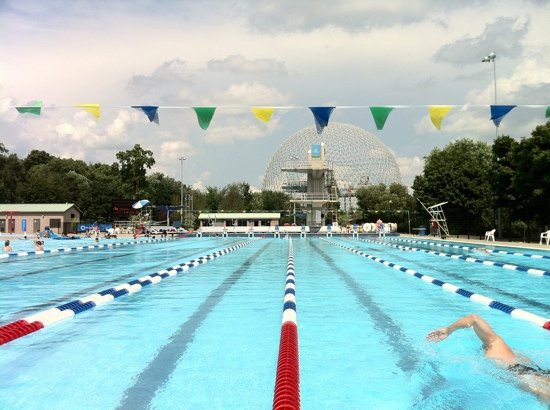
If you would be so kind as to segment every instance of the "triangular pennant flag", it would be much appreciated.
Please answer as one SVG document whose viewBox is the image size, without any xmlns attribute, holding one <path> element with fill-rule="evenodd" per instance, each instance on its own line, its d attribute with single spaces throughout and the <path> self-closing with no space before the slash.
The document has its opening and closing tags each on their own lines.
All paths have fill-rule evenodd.
<svg viewBox="0 0 550 410">
<path fill-rule="evenodd" d="M 383 106 L 372 106 L 370 107 L 369 107 L 377 128 L 378 130 L 382 130 L 389 115 L 393 109 L 393 107 Z"/>
<path fill-rule="evenodd" d="M 545 114 L 545 118 L 550 118 L 550 106 L 547 106 Z"/>
<path fill-rule="evenodd" d="M 265 107 L 252 107 L 251 110 L 252 112 L 258 120 L 265 122 L 269 122 L 271 117 L 275 110 L 275 108 Z"/>
<path fill-rule="evenodd" d="M 21 106 L 15 107 L 18 112 L 21 113 L 28 113 L 36 115 L 40 115 L 41 113 L 42 101 L 34 101 L 29 103 L 25 106 Z"/>
<path fill-rule="evenodd" d="M 100 115 L 100 105 L 98 104 L 79 104 L 74 106 L 74 107 L 81 108 L 93 115 L 96 119 L 99 119 Z"/>
<path fill-rule="evenodd" d="M 430 106 L 429 108 L 429 112 L 431 120 L 435 127 L 439 130 L 441 129 L 441 125 L 442 121 L 447 114 L 452 110 L 453 106 Z"/>
<path fill-rule="evenodd" d="M 141 109 L 147 116 L 150 122 L 155 122 L 153 123 L 159 124 L 158 110 L 159 106 L 132 106 L 132 108 Z"/>
<path fill-rule="evenodd" d="M 213 116 L 216 109 L 216 107 L 193 107 L 193 108 L 196 113 L 200 127 L 204 130 L 207 130 L 209 126 Z"/>
<path fill-rule="evenodd" d="M 323 129 L 327 126 L 331 115 L 335 107 L 309 107 L 314 117 L 317 129 L 317 133 L 322 133 Z"/>
<path fill-rule="evenodd" d="M 502 120 L 510 111 L 516 107 L 516 105 L 491 105 L 490 108 L 491 114 L 491 119 L 497 128 L 499 126 Z"/>
</svg>

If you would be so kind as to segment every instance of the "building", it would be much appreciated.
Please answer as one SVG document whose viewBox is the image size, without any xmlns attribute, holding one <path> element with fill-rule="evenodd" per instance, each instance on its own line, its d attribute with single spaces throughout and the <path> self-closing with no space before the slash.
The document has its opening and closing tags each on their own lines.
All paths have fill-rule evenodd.
<svg viewBox="0 0 550 410">
<path fill-rule="evenodd" d="M 59 234 L 65 233 L 75 233 L 77 224 L 80 222 L 81 212 L 76 205 L 69 203 L 61 204 L 0 204 L 0 233 L 17 234 L 30 234 L 43 231 L 48 226 L 52 231 Z"/>
<path fill-rule="evenodd" d="M 319 135 L 314 125 L 302 129 L 283 142 L 273 155 L 266 169 L 263 185 L 263 190 L 282 191 L 289 193 L 295 206 L 294 213 L 305 213 L 308 226 L 316 227 L 323 226 L 326 215 L 333 212 L 335 203 L 340 202 L 339 210 L 350 211 L 356 207 L 355 193 L 358 188 L 369 185 L 403 183 L 396 159 L 388 148 L 374 135 L 358 127 L 348 124 L 331 122 Z M 320 150 L 319 155 L 315 152 L 312 150 Z"/>
<path fill-rule="evenodd" d="M 270 232 L 275 230 L 275 227 L 279 227 L 280 213 L 202 213 L 199 215 L 200 229 L 203 232 L 214 232 L 219 233 L 224 231 L 233 233 L 262 232 Z"/>
<path fill-rule="evenodd" d="M 343 123 L 331 122 L 319 135 L 314 125 L 302 129 L 283 142 L 273 155 L 266 169 L 263 185 L 263 189 L 277 191 L 285 190 L 285 185 L 295 187 L 301 184 L 306 187 L 306 175 L 298 173 L 283 171 L 287 164 L 294 161 L 307 161 L 310 149 L 313 145 L 324 143 L 326 150 L 326 161 L 333 171 L 335 182 L 339 190 L 356 189 L 361 186 L 367 185 L 402 183 L 399 167 L 394 156 L 384 143 L 374 135 L 363 129 L 353 125 Z"/>
<path fill-rule="evenodd" d="M 339 202 L 337 187 L 334 181 L 332 167 L 326 162 L 326 152 L 324 144 L 314 144 L 308 153 L 308 157 L 307 161 L 293 161 L 288 163 L 282 170 L 284 172 L 301 173 L 306 175 L 305 192 L 297 187 L 293 187 L 293 194 L 290 202 L 300 206 L 305 209 L 306 215 L 306 225 L 310 227 L 320 227 L 323 223 L 323 210 L 327 207 Z"/>
</svg>

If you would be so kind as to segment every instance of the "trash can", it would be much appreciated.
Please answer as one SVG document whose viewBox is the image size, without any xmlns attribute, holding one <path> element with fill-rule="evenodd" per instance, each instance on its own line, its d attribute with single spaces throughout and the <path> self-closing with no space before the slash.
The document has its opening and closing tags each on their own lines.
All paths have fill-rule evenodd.
<svg viewBox="0 0 550 410">
<path fill-rule="evenodd" d="M 419 226 L 418 231 L 418 235 L 421 236 L 425 236 L 426 234 L 426 227 L 424 226 Z"/>
</svg>

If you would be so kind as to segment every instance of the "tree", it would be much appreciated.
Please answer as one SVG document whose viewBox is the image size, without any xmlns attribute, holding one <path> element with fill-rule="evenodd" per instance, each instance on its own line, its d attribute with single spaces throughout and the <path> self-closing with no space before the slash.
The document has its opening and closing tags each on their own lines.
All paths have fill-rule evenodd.
<svg viewBox="0 0 550 410">
<path fill-rule="evenodd" d="M 284 192 L 276 191 L 265 190 L 261 192 L 262 207 L 264 211 L 271 211 L 278 212 L 282 210 L 290 209 L 290 196 Z"/>
<path fill-rule="evenodd" d="M 41 150 L 32 150 L 23 161 L 25 169 L 28 171 L 33 167 L 37 165 L 48 164 L 54 157 L 46 152 Z"/>
<path fill-rule="evenodd" d="M 223 188 L 222 193 L 222 198 L 219 207 L 227 211 L 241 212 L 244 211 L 249 212 L 252 206 L 252 197 L 249 184 L 245 182 L 238 183 L 232 183 Z"/>
<path fill-rule="evenodd" d="M 550 121 L 543 125 L 539 126 L 532 132 L 531 138 L 524 138 L 514 147 L 512 163 L 516 171 L 512 179 L 512 184 L 513 188 L 518 195 L 519 202 L 530 208 L 540 218 L 546 223 L 550 222 L 549 214 L 550 204 L 550 176 L 548 172 L 548 168 L 550 163 Z"/>
<path fill-rule="evenodd" d="M 472 227 L 474 233 L 479 234 L 489 226 L 494 226 L 493 204 L 495 199 L 492 185 L 490 181 L 493 156 L 490 146 L 486 142 L 475 141 L 465 138 L 449 144 L 443 149 L 436 148 L 426 157 L 423 173 L 415 178 L 413 185 L 414 195 L 428 206 L 447 201 L 456 211 L 452 224 L 458 224 L 465 225 L 469 234 Z M 457 229 L 455 225 L 452 225 L 452 229 Z"/>
<path fill-rule="evenodd" d="M 156 163 L 153 157 L 153 152 L 149 150 L 144 150 L 139 144 L 135 144 L 132 150 L 121 151 L 116 154 L 116 158 L 119 160 L 120 166 L 120 171 L 125 182 L 129 184 L 131 193 L 134 199 L 137 199 L 140 189 L 143 189 L 146 185 L 146 168 L 149 169 Z"/>
<path fill-rule="evenodd" d="M 359 188 L 356 193 L 358 207 L 364 212 L 375 211 L 384 211 L 388 210 L 397 211 L 408 210 L 413 209 L 416 205 L 413 198 L 407 191 L 407 187 L 401 184 L 393 183 L 389 187 L 384 184 L 373 185 Z"/>
<path fill-rule="evenodd" d="M 216 187 L 212 187 L 208 186 L 206 189 L 206 196 L 205 201 L 206 209 L 210 212 L 216 212 L 220 209 L 220 205 L 223 195 L 220 189 Z"/>
<path fill-rule="evenodd" d="M 23 185 L 25 177 L 25 170 L 21 161 L 16 154 L 3 155 L 9 151 L 5 150 L 0 153 L 0 202 L 20 202 L 22 185 Z"/>
</svg>

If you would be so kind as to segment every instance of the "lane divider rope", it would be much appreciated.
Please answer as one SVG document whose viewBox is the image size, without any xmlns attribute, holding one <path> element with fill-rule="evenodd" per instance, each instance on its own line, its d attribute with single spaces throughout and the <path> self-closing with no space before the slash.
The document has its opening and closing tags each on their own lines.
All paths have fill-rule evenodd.
<svg viewBox="0 0 550 410">
<path fill-rule="evenodd" d="M 365 253 L 353 248 L 331 241 L 321 238 L 331 244 L 338 246 L 358 255 L 362 256 L 380 263 L 384 265 L 416 277 L 425 282 L 433 284 L 440 287 L 444 290 L 455 293 L 492 308 L 501 311 L 517 318 L 531 322 L 550 331 L 550 319 L 542 317 L 527 311 L 513 307 L 490 298 L 467 290 L 416 271 Z"/>
<path fill-rule="evenodd" d="M 101 244 L 85 245 L 67 248 L 52 249 L 48 249 L 41 251 L 21 251 L 5 253 L 0 254 L 0 259 L 22 256 L 29 256 L 45 254 L 53 254 L 63 252 L 68 252 L 86 250 L 116 247 L 126 245 L 139 244 L 166 241 L 179 239 L 177 238 L 161 238 L 157 239 L 152 239 L 136 241 L 117 242 L 113 243 Z"/>
<path fill-rule="evenodd" d="M 402 238 L 394 237 L 389 237 L 386 239 L 393 241 L 399 241 L 411 243 L 416 243 L 428 245 L 432 246 L 445 247 L 468 250 L 475 250 L 477 247 L 466 246 L 447 243 L 435 242 L 421 241 Z M 515 256 L 520 256 L 532 258 L 537 259 L 550 259 L 549 255 L 532 254 L 517 252 L 513 252 L 495 249 L 485 248 L 484 246 L 483 250 L 490 253 L 503 254 L 507 254 Z"/>
<path fill-rule="evenodd" d="M 292 239 L 293 238 L 289 238 L 289 250 L 286 281 L 283 303 L 283 308 L 282 321 L 276 377 L 274 392 L 273 407 L 274 410 L 290 409 L 300 409 L 299 371 L 298 337 L 297 324 L 295 286 L 295 272 Z"/>
<path fill-rule="evenodd" d="M 416 251 L 434 255 L 448 257 L 452 259 L 463 260 L 467 262 L 476 263 L 491 266 L 500 267 L 504 269 L 524 272 L 539 276 L 550 276 L 550 272 L 540 269 L 521 266 L 499 262 L 474 258 L 468 256 L 451 254 L 419 248 L 392 244 L 380 241 L 375 241 L 363 239 L 359 239 L 364 242 L 380 244 L 406 250 Z"/>
<path fill-rule="evenodd" d="M 247 241 L 189 261 L 174 266 L 113 287 L 85 297 L 29 316 L 14 322 L 0 326 L 0 345 L 2 345 L 46 327 L 65 319 L 69 319 L 82 312 L 97 306 L 110 302 L 123 295 L 138 292 L 145 286 L 158 283 L 165 278 L 177 275 L 177 273 L 185 271 L 223 255 L 227 254 L 252 243 L 252 241 Z"/>
</svg>

